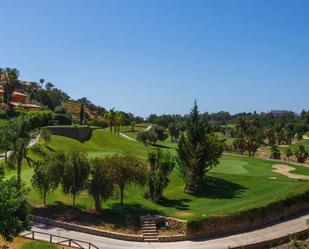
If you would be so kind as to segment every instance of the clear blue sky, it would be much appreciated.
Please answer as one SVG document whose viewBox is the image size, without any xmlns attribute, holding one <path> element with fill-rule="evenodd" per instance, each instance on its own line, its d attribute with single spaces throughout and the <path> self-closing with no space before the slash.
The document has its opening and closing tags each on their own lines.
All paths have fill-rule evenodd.
<svg viewBox="0 0 309 249">
<path fill-rule="evenodd" d="M 309 1 L 305 0 L 211 0 L 124 0 L 120 1 L 88 0 L 12 0 L 8 1 L 2 0 L 0 19 L 1 34 L 0 45 L 0 67 L 15 67 L 20 70 L 22 80 L 38 80 L 43 78 L 54 83 L 74 98 L 85 96 L 94 102 L 107 108 L 115 107 L 122 110 L 145 116 L 151 113 L 187 113 L 197 98 L 201 111 L 216 112 L 224 109 L 231 112 L 254 111 L 264 111 L 270 109 L 285 109 L 297 111 L 309 108 Z"/>
</svg>

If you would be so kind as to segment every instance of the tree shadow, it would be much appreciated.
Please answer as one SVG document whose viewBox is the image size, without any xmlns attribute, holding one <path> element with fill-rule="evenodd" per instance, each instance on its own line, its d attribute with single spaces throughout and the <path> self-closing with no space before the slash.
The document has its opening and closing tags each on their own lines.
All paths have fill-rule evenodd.
<svg viewBox="0 0 309 249">
<path fill-rule="evenodd" d="M 189 207 L 186 203 L 190 202 L 190 199 L 185 198 L 181 199 L 168 199 L 164 197 L 162 197 L 158 204 L 165 207 L 171 207 L 175 208 L 179 210 L 188 210 L 189 208 Z"/>
<path fill-rule="evenodd" d="M 134 203 L 131 204 L 126 204 L 122 207 L 118 204 L 113 204 L 104 209 L 101 216 L 105 222 L 112 223 L 116 228 L 129 227 L 132 229 L 139 229 L 140 225 L 140 215 L 145 215 L 158 214 L 158 211 L 140 204 Z"/>
<path fill-rule="evenodd" d="M 169 146 L 164 145 L 160 144 L 149 143 L 150 146 L 157 148 L 171 149 L 171 147 Z"/>
<path fill-rule="evenodd" d="M 158 214 L 158 211 L 147 207 L 140 204 L 126 204 L 122 207 L 118 204 L 113 204 L 105 208 L 103 208 L 100 214 L 95 213 L 94 210 L 86 210 L 85 207 L 82 207 L 66 205 L 61 202 L 57 202 L 57 203 L 43 207 L 35 207 L 32 211 L 34 215 L 45 217 L 65 222 L 69 222 L 79 224 L 85 226 L 94 226 L 103 227 L 108 225 L 116 229 L 128 229 L 136 231 L 140 229 L 140 215 Z"/>
<path fill-rule="evenodd" d="M 197 190 L 192 193 L 190 193 L 194 196 L 199 197 L 203 197 L 213 199 L 231 199 L 237 197 L 237 195 L 241 194 L 247 188 L 241 185 L 231 182 L 227 180 L 210 176 L 206 176 L 202 185 Z"/>
</svg>

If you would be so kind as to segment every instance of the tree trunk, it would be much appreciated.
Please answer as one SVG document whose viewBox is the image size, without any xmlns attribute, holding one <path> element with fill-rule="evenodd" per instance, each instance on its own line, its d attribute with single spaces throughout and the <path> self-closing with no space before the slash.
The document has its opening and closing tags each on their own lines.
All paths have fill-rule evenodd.
<svg viewBox="0 0 309 249">
<path fill-rule="evenodd" d="M 7 161 L 8 155 L 7 157 L 8 152 L 9 151 L 5 150 L 5 163 L 7 163 Z"/>
<path fill-rule="evenodd" d="M 17 178 L 20 183 L 21 181 L 21 172 L 22 158 L 18 158 L 17 161 Z"/>
<path fill-rule="evenodd" d="M 124 192 L 124 188 L 120 188 L 120 196 L 121 194 L 120 198 L 121 196 L 120 204 L 123 208 L 123 204 Z"/>
<path fill-rule="evenodd" d="M 44 191 L 43 197 L 44 201 L 43 199 L 44 203 L 44 206 L 46 206 L 46 191 Z"/>
<path fill-rule="evenodd" d="M 95 206 L 96 213 L 100 213 L 101 209 L 101 204 L 102 204 L 99 196 L 96 196 L 95 198 L 94 196 Z"/>
<path fill-rule="evenodd" d="M 75 206 L 76 200 L 76 196 L 77 195 L 73 194 L 73 206 Z"/>
</svg>

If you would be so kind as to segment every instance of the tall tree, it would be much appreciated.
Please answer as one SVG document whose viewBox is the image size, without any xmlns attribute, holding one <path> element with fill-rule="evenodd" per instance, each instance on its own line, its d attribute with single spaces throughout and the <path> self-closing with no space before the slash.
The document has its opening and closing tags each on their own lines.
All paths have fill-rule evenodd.
<svg viewBox="0 0 309 249">
<path fill-rule="evenodd" d="M 90 172 L 90 163 L 86 155 L 79 151 L 73 151 L 66 154 L 63 168 L 62 187 L 64 193 L 73 197 L 73 205 L 75 206 L 76 201 L 76 197 L 80 192 L 86 188 L 89 174 Z"/>
<path fill-rule="evenodd" d="M 84 106 L 84 102 L 81 103 L 80 112 L 80 125 L 83 125 L 84 123 L 85 113 Z"/>
<path fill-rule="evenodd" d="M 3 88 L 4 93 L 3 94 L 3 102 L 9 106 L 9 111 L 11 111 L 11 106 L 12 96 L 17 86 L 18 82 L 19 72 L 17 69 L 13 68 L 9 68 L 1 69 L 0 67 L 0 84 Z"/>
<path fill-rule="evenodd" d="M 104 115 L 104 119 L 108 121 L 109 122 L 110 130 L 111 134 L 113 132 L 113 128 L 115 127 L 115 123 L 116 113 L 115 108 L 110 109 L 108 112 L 107 111 Z M 114 130 L 115 133 L 115 128 Z"/>
<path fill-rule="evenodd" d="M 17 167 L 17 178 L 20 182 L 21 180 L 21 172 L 22 162 L 25 158 L 26 159 L 30 167 L 30 160 L 28 156 L 28 152 L 29 146 L 31 139 L 33 139 L 32 135 L 30 131 L 30 124 L 28 120 L 22 117 L 10 121 L 10 125 L 12 130 L 14 131 L 12 135 L 14 139 L 14 141 L 11 147 L 12 151 L 12 155 L 10 157 L 10 163 L 16 163 Z"/>
<path fill-rule="evenodd" d="M 117 113 L 116 111 L 115 119 L 115 123 L 116 127 L 115 128 L 117 129 L 115 129 L 119 137 L 120 133 L 121 127 L 123 124 L 125 120 L 125 116 L 123 112 L 118 111 Z"/>
<path fill-rule="evenodd" d="M 95 209 L 98 214 L 101 210 L 103 201 L 107 199 L 113 195 L 114 186 L 114 182 L 111 179 L 108 174 L 108 168 L 110 167 L 109 162 L 109 160 L 96 158 L 92 160 L 91 164 L 89 188 L 88 189 L 89 194 L 93 197 L 95 204 Z"/>
<path fill-rule="evenodd" d="M 146 182 L 147 168 L 144 162 L 135 157 L 131 155 L 113 155 L 105 158 L 107 165 L 109 165 L 108 170 L 109 168 L 109 176 L 112 182 L 117 185 L 120 191 L 120 205 L 123 206 L 124 194 L 125 187 L 131 183 L 135 183 L 143 186 Z"/>
<path fill-rule="evenodd" d="M 223 142 L 218 139 L 216 135 L 208 131 L 208 124 L 200 117 L 196 101 L 187 121 L 186 132 L 187 133 L 183 133 L 179 139 L 177 152 L 178 154 L 180 171 L 185 181 L 185 192 L 192 192 L 198 190 L 202 186 L 204 179 L 204 174 L 219 163 L 219 158 L 222 154 L 223 150 Z"/>
<path fill-rule="evenodd" d="M 171 138 L 171 140 L 172 142 L 177 141 L 180 135 L 180 130 L 175 123 L 170 123 L 168 127 L 168 131 Z"/>
<path fill-rule="evenodd" d="M 44 207 L 46 204 L 46 198 L 47 194 L 53 192 L 58 186 L 60 184 L 63 170 L 63 164 L 64 154 L 60 153 L 56 154 L 45 154 L 43 159 L 37 160 L 33 163 L 34 172 L 31 180 L 34 190 L 38 191 L 43 198 Z"/>
</svg>

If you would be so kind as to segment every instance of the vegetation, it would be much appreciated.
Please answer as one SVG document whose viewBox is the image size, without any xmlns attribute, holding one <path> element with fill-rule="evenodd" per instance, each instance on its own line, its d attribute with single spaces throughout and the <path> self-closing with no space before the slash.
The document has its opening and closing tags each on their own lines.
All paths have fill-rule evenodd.
<svg viewBox="0 0 309 249">
<path fill-rule="evenodd" d="M 113 155 L 105 158 L 106 162 L 109 167 L 109 176 L 112 182 L 117 185 L 120 191 L 120 205 L 123 206 L 124 192 L 126 186 L 133 183 L 140 185 L 144 185 L 146 181 L 146 171 L 147 173 L 146 165 L 140 160 L 130 155 Z"/>
<path fill-rule="evenodd" d="M 109 159 L 106 158 L 102 159 L 97 158 L 92 160 L 90 173 L 91 177 L 89 185 L 89 193 L 93 198 L 94 199 L 96 212 L 98 213 L 101 211 L 102 207 L 102 203 L 109 198 L 112 197 L 114 190 L 114 183 L 109 176 Z"/>
<path fill-rule="evenodd" d="M 299 145 L 298 149 L 296 150 L 295 155 L 297 157 L 297 161 L 301 163 L 304 163 L 307 158 L 309 154 L 308 153 L 303 145 Z"/>
<path fill-rule="evenodd" d="M 26 190 L 24 186 L 21 186 L 19 181 L 15 179 L 5 180 L 1 176 L 0 183 L 0 235 L 7 241 L 12 241 L 15 236 L 19 235 L 19 233 L 29 228 L 30 224 L 30 213 L 31 209 L 26 199 Z"/>
<path fill-rule="evenodd" d="M 151 151 L 148 155 L 148 159 L 150 166 L 150 171 L 147 182 L 147 190 L 146 197 L 155 202 L 157 202 L 161 200 L 163 194 L 163 190 L 168 186 L 169 181 L 168 176 L 170 175 L 174 168 L 176 163 L 174 159 L 167 151 L 166 153 L 162 152 L 158 149 L 156 153 Z"/>
<path fill-rule="evenodd" d="M 197 105 L 195 103 L 190 115 L 188 119 L 186 130 L 186 134 L 183 133 L 180 138 L 178 144 L 178 149 L 177 149 L 179 160 L 179 168 L 185 182 L 185 192 L 194 192 L 198 190 L 203 186 L 204 182 L 204 174 L 219 163 L 219 158 L 223 151 L 223 143 L 221 143 L 215 135 L 207 130 L 208 129 L 207 125 L 204 120 L 200 118 Z"/>
<path fill-rule="evenodd" d="M 58 163 L 63 163 L 62 189 L 64 193 L 73 197 L 73 206 L 75 206 L 76 200 L 76 196 L 87 187 L 87 183 L 90 170 L 90 164 L 89 160 L 85 154 L 75 149 L 74 151 L 67 153 L 64 158 L 64 161 Z"/>
</svg>

